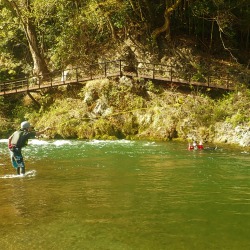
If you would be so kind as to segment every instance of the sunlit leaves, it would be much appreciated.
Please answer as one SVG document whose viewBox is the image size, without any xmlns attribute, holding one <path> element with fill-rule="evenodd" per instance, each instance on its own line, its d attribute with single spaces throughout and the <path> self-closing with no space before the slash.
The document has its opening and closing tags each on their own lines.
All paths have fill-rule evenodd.
<svg viewBox="0 0 250 250">
<path fill-rule="evenodd" d="M 31 64 L 28 54 L 28 42 L 22 29 L 22 23 L 29 18 L 34 24 L 38 42 L 38 46 L 41 50 L 51 68 L 61 68 L 68 64 L 77 63 L 78 58 L 82 61 L 93 60 L 102 52 L 104 47 L 109 47 L 113 42 L 118 40 L 122 41 L 127 37 L 139 38 L 141 42 L 150 43 L 151 39 L 150 34 L 156 28 L 161 26 L 164 21 L 164 10 L 166 6 L 170 6 L 178 1 L 174 0 L 157 0 L 153 1 L 145 0 L 28 0 L 0 0 L 0 51 L 12 56 L 8 58 L 25 59 L 27 64 Z M 247 0 L 192 0 L 186 1 L 183 0 L 170 17 L 174 37 L 174 32 L 185 33 L 191 36 L 193 35 L 202 41 L 205 46 L 213 47 L 215 42 L 219 41 L 223 38 L 224 46 L 237 48 L 239 39 L 244 47 L 249 47 L 249 18 L 250 8 Z M 14 2 L 17 7 L 16 12 L 12 10 Z"/>
</svg>

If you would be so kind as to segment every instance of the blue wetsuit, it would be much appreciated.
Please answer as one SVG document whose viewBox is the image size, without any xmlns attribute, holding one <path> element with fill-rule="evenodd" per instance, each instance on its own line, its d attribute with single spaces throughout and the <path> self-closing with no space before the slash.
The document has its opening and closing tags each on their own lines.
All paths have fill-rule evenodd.
<svg viewBox="0 0 250 250">
<path fill-rule="evenodd" d="M 21 150 L 23 147 L 27 145 L 28 141 L 28 139 L 33 138 L 35 137 L 36 133 L 37 132 L 30 132 L 24 129 L 25 130 L 21 129 L 17 131 L 16 131 L 10 136 L 9 141 L 9 148 L 10 152 L 11 160 L 13 167 L 17 170 L 17 174 L 20 174 L 20 170 L 22 174 L 25 174 L 25 166 Z"/>
</svg>

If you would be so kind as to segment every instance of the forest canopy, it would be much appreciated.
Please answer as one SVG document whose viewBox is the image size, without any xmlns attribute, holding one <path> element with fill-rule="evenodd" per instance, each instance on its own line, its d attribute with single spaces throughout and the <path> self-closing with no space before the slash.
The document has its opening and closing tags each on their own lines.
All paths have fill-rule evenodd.
<svg viewBox="0 0 250 250">
<path fill-rule="evenodd" d="M 30 75 L 43 75 L 49 72 L 66 66 L 70 64 L 78 64 L 97 60 L 105 51 L 129 38 L 139 42 L 148 50 L 156 47 L 160 48 L 162 43 L 170 43 L 176 37 L 189 36 L 195 39 L 201 50 L 207 51 L 212 56 L 219 53 L 225 53 L 235 61 L 245 65 L 249 65 L 250 13 L 250 5 L 249 0 L 117 0 L 32 0 L 0 0 L 0 81 Z"/>
</svg>

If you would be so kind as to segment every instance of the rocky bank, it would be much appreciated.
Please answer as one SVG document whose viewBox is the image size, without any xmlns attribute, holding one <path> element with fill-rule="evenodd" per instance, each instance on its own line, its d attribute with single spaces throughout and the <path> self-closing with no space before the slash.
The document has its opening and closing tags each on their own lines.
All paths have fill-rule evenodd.
<svg viewBox="0 0 250 250">
<path fill-rule="evenodd" d="M 205 143 L 215 144 L 222 143 L 248 148 L 250 147 L 249 104 L 244 99 L 250 98 L 249 90 L 244 93 L 240 93 L 241 98 L 238 98 L 239 93 L 227 93 L 223 97 L 215 99 L 201 92 L 183 91 L 159 85 L 139 79 L 133 79 L 124 77 L 115 80 L 107 79 L 89 81 L 86 85 L 78 87 L 78 90 L 72 89 L 70 90 L 63 87 L 58 92 L 48 94 L 48 99 L 40 99 L 44 104 L 40 111 L 27 112 L 26 117 L 38 128 L 48 126 L 52 127 L 49 136 L 51 138 L 104 139 L 134 139 L 161 140 L 165 141 L 178 139 L 190 142 L 193 140 L 201 140 Z"/>
</svg>

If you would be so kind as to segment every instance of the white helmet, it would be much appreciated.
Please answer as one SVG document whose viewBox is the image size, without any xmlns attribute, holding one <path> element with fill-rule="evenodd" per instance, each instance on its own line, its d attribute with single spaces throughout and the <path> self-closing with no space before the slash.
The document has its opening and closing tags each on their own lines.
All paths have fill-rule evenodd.
<svg viewBox="0 0 250 250">
<path fill-rule="evenodd" d="M 25 121 L 21 123 L 21 129 L 26 129 L 30 128 L 30 123 L 26 121 Z"/>
</svg>

